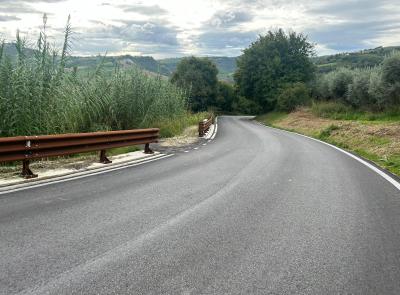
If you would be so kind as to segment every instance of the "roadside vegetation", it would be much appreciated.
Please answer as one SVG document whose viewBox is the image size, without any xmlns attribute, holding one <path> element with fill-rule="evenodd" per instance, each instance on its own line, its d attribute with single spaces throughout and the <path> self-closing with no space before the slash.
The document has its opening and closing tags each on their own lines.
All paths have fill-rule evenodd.
<svg viewBox="0 0 400 295">
<path fill-rule="evenodd" d="M 155 126 L 162 122 L 169 122 L 162 126 L 162 135 L 169 136 L 175 135 L 198 119 L 199 115 L 194 115 L 187 109 L 187 91 L 158 76 L 151 76 L 136 68 L 125 70 L 116 68 L 112 74 L 104 72 L 101 64 L 86 75 L 79 75 L 77 69 L 71 70 L 66 68 L 70 53 L 71 26 L 68 19 L 65 31 L 64 46 L 59 50 L 51 46 L 46 33 L 46 16 L 44 16 L 44 24 L 36 43 L 36 47 L 33 55 L 26 55 L 26 42 L 17 31 L 16 40 L 16 46 L 17 58 L 13 60 L 4 53 L 4 41 L 0 46 L 0 136 L 34 135 L 92 131 L 130 129 Z"/>
</svg>

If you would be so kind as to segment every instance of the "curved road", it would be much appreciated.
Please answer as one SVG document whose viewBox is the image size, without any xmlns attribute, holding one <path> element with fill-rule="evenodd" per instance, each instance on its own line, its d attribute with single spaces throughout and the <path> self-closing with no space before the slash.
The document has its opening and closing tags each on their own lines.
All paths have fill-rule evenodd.
<svg viewBox="0 0 400 295">
<path fill-rule="evenodd" d="M 293 134 L 266 128 L 244 118 L 232 117 L 220 117 L 217 137 L 206 146 L 144 165 L 0 196 L 0 294 L 292 294 L 400 294 L 400 191 L 381 176 L 354 159 L 324 144 Z"/>
</svg>

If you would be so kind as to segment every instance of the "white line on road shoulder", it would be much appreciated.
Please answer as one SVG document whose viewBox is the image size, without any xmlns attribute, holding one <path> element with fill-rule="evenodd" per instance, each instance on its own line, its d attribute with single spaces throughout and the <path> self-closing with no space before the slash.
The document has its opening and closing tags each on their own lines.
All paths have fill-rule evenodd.
<svg viewBox="0 0 400 295">
<path fill-rule="evenodd" d="M 276 130 L 282 131 L 291 134 L 293 134 L 307 138 L 312 140 L 329 146 L 339 151 L 356 160 L 369 168 L 378 174 L 393 185 L 394 186 L 400 191 L 400 183 L 389 175 L 379 169 L 361 158 L 354 155 L 349 152 L 338 147 L 323 141 L 298 133 L 285 130 L 271 127 L 258 122 L 260 125 L 271 129 Z"/>
<path fill-rule="evenodd" d="M 91 172 L 86 174 L 77 176 L 69 177 L 57 180 L 52 180 L 41 183 L 29 185 L 23 187 L 15 188 L 11 188 L 8 190 L 0 191 L 0 195 L 26 190 L 33 188 L 41 187 L 57 183 L 60 183 L 69 181 L 88 177 L 96 175 L 104 174 L 110 172 L 120 170 L 127 168 L 138 166 L 148 163 L 167 158 L 174 156 L 174 154 L 168 154 L 170 155 L 159 156 L 159 157 L 143 161 L 136 163 L 128 164 L 121 166 L 104 170 L 95 172 Z"/>
</svg>

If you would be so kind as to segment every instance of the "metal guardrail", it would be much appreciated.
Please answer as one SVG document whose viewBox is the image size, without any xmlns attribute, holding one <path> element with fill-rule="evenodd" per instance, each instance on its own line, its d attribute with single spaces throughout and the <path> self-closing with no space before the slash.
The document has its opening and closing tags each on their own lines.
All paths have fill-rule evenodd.
<svg viewBox="0 0 400 295">
<path fill-rule="evenodd" d="M 199 126 L 198 130 L 199 134 L 199 137 L 203 137 L 208 131 L 210 127 L 214 122 L 214 116 L 210 116 L 208 119 L 204 119 L 204 120 L 199 122 Z"/>
<path fill-rule="evenodd" d="M 96 151 L 100 151 L 100 162 L 106 164 L 111 163 L 106 154 L 107 149 L 143 144 L 145 144 L 145 153 L 153 153 L 148 144 L 157 142 L 159 137 L 159 128 L 151 128 L 149 129 L 141 129 L 103 132 L 82 133 L 54 135 L 32 136 L 24 136 L 0 138 L 0 162 L 5 162 L 22 161 L 23 164 L 21 176 L 28 178 L 33 178 L 38 176 L 32 172 L 29 167 L 30 160 L 61 156 Z"/>
</svg>

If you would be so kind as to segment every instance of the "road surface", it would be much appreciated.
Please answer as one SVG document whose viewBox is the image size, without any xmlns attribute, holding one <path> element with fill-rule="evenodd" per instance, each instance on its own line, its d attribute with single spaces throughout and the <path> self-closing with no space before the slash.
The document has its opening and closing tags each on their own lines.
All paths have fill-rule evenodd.
<svg viewBox="0 0 400 295">
<path fill-rule="evenodd" d="M 7 194 L 0 197 L 0 294 L 363 294 L 400 294 L 400 191 L 385 179 L 361 163 L 327 145 L 293 134 L 267 128 L 244 118 L 221 116 L 215 140 L 195 150 L 143 165 L 98 175 Z"/>
</svg>

